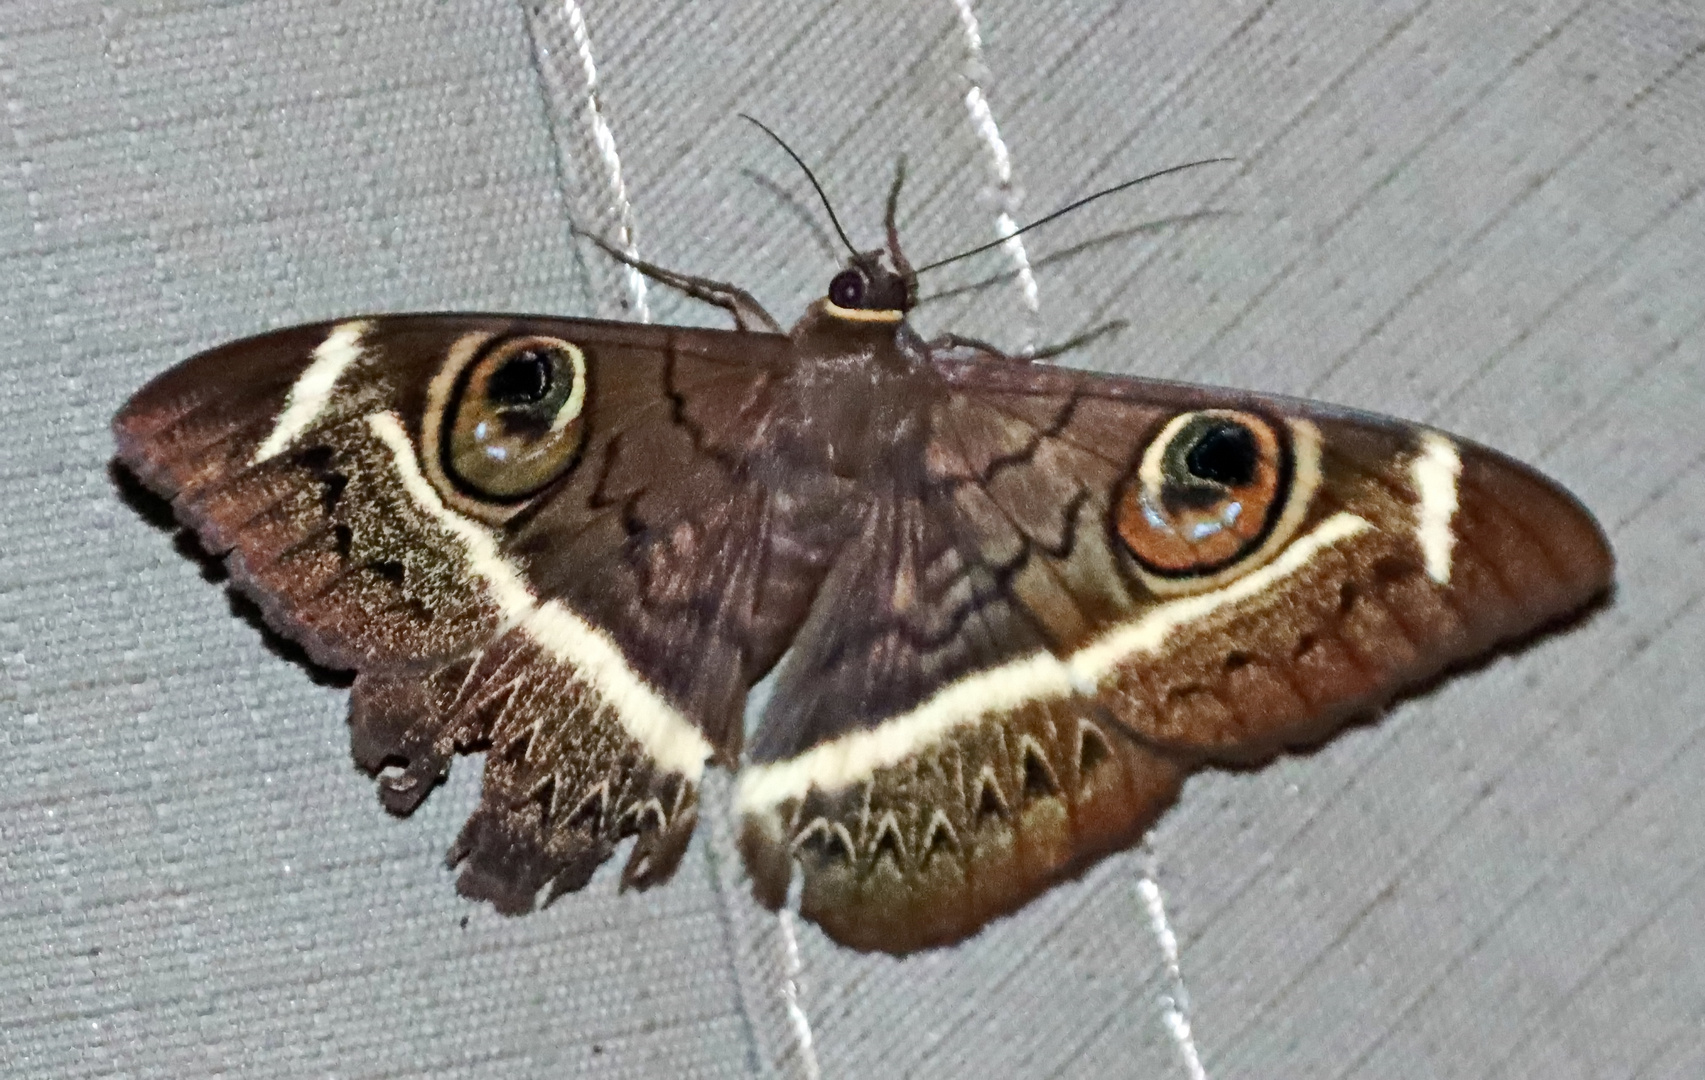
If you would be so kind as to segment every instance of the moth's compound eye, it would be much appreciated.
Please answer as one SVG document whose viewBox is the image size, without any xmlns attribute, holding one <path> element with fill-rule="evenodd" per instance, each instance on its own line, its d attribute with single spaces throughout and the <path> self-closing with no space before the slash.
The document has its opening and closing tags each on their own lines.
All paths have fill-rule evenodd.
<svg viewBox="0 0 1705 1080">
<path fill-rule="evenodd" d="M 831 280 L 828 291 L 828 300 L 839 307 L 847 309 L 857 309 L 863 307 L 868 291 L 868 281 L 861 271 L 854 269 L 848 269 L 840 272 Z"/>
<path fill-rule="evenodd" d="M 506 501 L 525 498 L 546 486 L 572 464 L 583 441 L 588 389 L 587 366 L 583 350 L 568 341 L 540 336 L 523 336 L 494 341 L 468 361 L 448 402 L 448 422 L 442 426 L 440 453 L 444 471 L 451 481 L 477 497 Z"/>
<path fill-rule="evenodd" d="M 1234 410 L 1206 410 L 1181 414 L 1164 425 L 1144 450 L 1134 473 L 1128 478 L 1116 503 L 1114 527 L 1148 587 L 1159 593 L 1187 592 L 1222 584 L 1263 563 L 1286 538 L 1274 535 L 1287 518 L 1292 529 L 1302 507 L 1291 507 L 1294 498 L 1308 499 L 1318 472 L 1317 451 L 1312 442 L 1305 448 L 1308 483 L 1297 486 L 1298 450 L 1292 429 L 1253 413 Z"/>
</svg>

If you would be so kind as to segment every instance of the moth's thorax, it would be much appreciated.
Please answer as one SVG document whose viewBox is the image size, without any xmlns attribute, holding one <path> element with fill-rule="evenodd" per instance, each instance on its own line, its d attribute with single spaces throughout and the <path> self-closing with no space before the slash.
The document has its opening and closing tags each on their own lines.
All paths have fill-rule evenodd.
<svg viewBox="0 0 1705 1080">
<path fill-rule="evenodd" d="M 829 311 L 827 301 L 817 301 L 792 329 L 795 363 L 783 389 L 780 419 L 788 432 L 786 455 L 843 477 L 866 479 L 892 467 L 896 454 L 916 453 L 927 433 L 930 413 L 946 392 L 940 376 L 928 362 L 926 349 L 902 318 L 890 321 L 845 319 Z"/>
</svg>

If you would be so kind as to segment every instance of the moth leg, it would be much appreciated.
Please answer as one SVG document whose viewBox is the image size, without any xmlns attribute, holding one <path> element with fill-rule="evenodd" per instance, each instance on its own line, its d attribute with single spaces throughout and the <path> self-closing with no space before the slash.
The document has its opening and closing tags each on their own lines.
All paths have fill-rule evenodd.
<svg viewBox="0 0 1705 1080">
<path fill-rule="evenodd" d="M 1027 349 L 1022 355 L 1022 359 L 1033 360 L 1050 359 L 1081 347 L 1101 337 L 1121 331 L 1129 325 L 1125 320 L 1113 320 L 1090 329 L 1065 340 L 1051 345 L 1033 349 Z"/>
<path fill-rule="evenodd" d="M 1054 344 L 1036 348 L 1028 348 L 1017 354 L 1009 353 L 981 340 L 953 333 L 944 333 L 927 344 L 933 358 L 947 360 L 996 360 L 1022 363 L 1052 358 L 1081 347 L 1098 338 L 1124 329 L 1128 324 L 1122 320 L 1114 320 Z"/>
<path fill-rule="evenodd" d="M 927 346 L 932 359 L 953 361 L 974 360 L 990 360 L 1027 363 L 1032 357 L 1025 354 L 1012 354 L 982 340 L 949 332 L 930 340 Z"/>
<path fill-rule="evenodd" d="M 694 298 L 725 309 L 732 315 L 737 329 L 747 331 L 784 332 L 776 320 L 768 314 L 751 294 L 731 284 L 678 273 L 633 257 L 594 234 L 579 232 L 612 258 L 667 286 Z"/>
</svg>

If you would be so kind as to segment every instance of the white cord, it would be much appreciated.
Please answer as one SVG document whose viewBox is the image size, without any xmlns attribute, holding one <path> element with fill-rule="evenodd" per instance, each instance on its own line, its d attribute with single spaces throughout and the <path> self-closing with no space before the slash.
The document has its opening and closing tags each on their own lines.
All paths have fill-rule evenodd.
<svg viewBox="0 0 1705 1080">
<path fill-rule="evenodd" d="M 1003 247 L 1015 268 L 1026 308 L 1034 318 L 1040 311 L 1038 287 L 1023 240 L 1015 234 L 1018 228 L 1013 216 L 1019 199 L 1013 184 L 1010 152 L 1001 134 L 981 84 L 986 68 L 982 59 L 982 41 L 979 24 L 970 0 L 953 0 L 961 21 L 965 42 L 964 76 L 969 84 L 965 102 L 973 127 L 985 144 L 995 178 L 1000 207 L 996 219 L 997 234 L 1005 239 Z"/>
<path fill-rule="evenodd" d="M 794 923 L 793 905 L 795 888 L 790 891 L 790 903 L 776 912 L 784 943 L 784 971 L 783 994 L 789 1019 L 795 1035 L 803 1076 L 808 1080 L 820 1080 L 821 1070 L 815 1054 L 813 1033 L 808 1017 L 801 1004 L 798 979 L 803 970 Z"/>
<path fill-rule="evenodd" d="M 1158 880 L 1158 858 L 1146 840 L 1142 846 L 1142 873 L 1137 885 L 1137 891 L 1147 913 L 1151 930 L 1161 950 L 1168 987 L 1161 999 L 1163 1021 L 1176 1046 L 1190 1080 L 1206 1080 L 1207 1076 L 1195 1043 L 1189 1018 L 1190 1004 L 1180 965 L 1177 937 L 1170 925 Z"/>
<path fill-rule="evenodd" d="M 638 258 L 634 238 L 634 215 L 624 182 L 621 163 L 613 134 L 603 115 L 599 99 L 597 71 L 586 21 L 576 0 L 564 0 L 564 6 L 583 72 L 586 89 L 585 107 L 594 143 L 605 167 L 606 179 L 618 214 L 619 242 L 630 258 Z M 635 316 L 640 322 L 651 322 L 651 313 L 648 305 L 646 279 L 638 270 L 630 266 L 626 270 L 627 285 Z"/>
</svg>

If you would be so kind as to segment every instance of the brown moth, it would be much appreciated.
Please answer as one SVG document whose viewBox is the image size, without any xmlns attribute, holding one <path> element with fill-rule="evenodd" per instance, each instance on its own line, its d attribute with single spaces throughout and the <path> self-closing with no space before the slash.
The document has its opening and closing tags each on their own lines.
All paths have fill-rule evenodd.
<svg viewBox="0 0 1705 1080">
<path fill-rule="evenodd" d="M 217 347 L 165 372 L 136 394 L 114 420 L 119 458 L 228 564 L 231 581 L 318 664 L 356 672 L 350 705 L 353 751 L 391 812 L 409 814 L 464 751 L 487 751 L 483 798 L 451 851 L 461 892 L 514 914 L 581 886 L 630 837 L 622 884 L 643 888 L 671 877 L 695 828 L 697 788 L 707 762 L 737 771 L 741 849 L 759 901 L 778 908 L 799 874 L 801 912 L 843 944 L 898 953 L 955 941 L 1141 835 L 1204 764 L 1250 764 L 1320 740 L 1418 682 L 1579 610 L 1609 589 L 1613 557 L 1595 520 L 1563 489 L 1502 454 L 1431 429 L 1306 401 L 1056 368 L 958 337 L 926 342 L 907 325 L 916 279 L 895 238 L 891 198 L 887 250 L 856 254 L 787 334 L 742 290 L 633 263 L 653 277 L 732 312 L 733 332 L 507 314 L 374 315 L 284 330 Z M 749 745 L 741 723 L 749 689 L 773 673 L 773 690 Z"/>
</svg>

